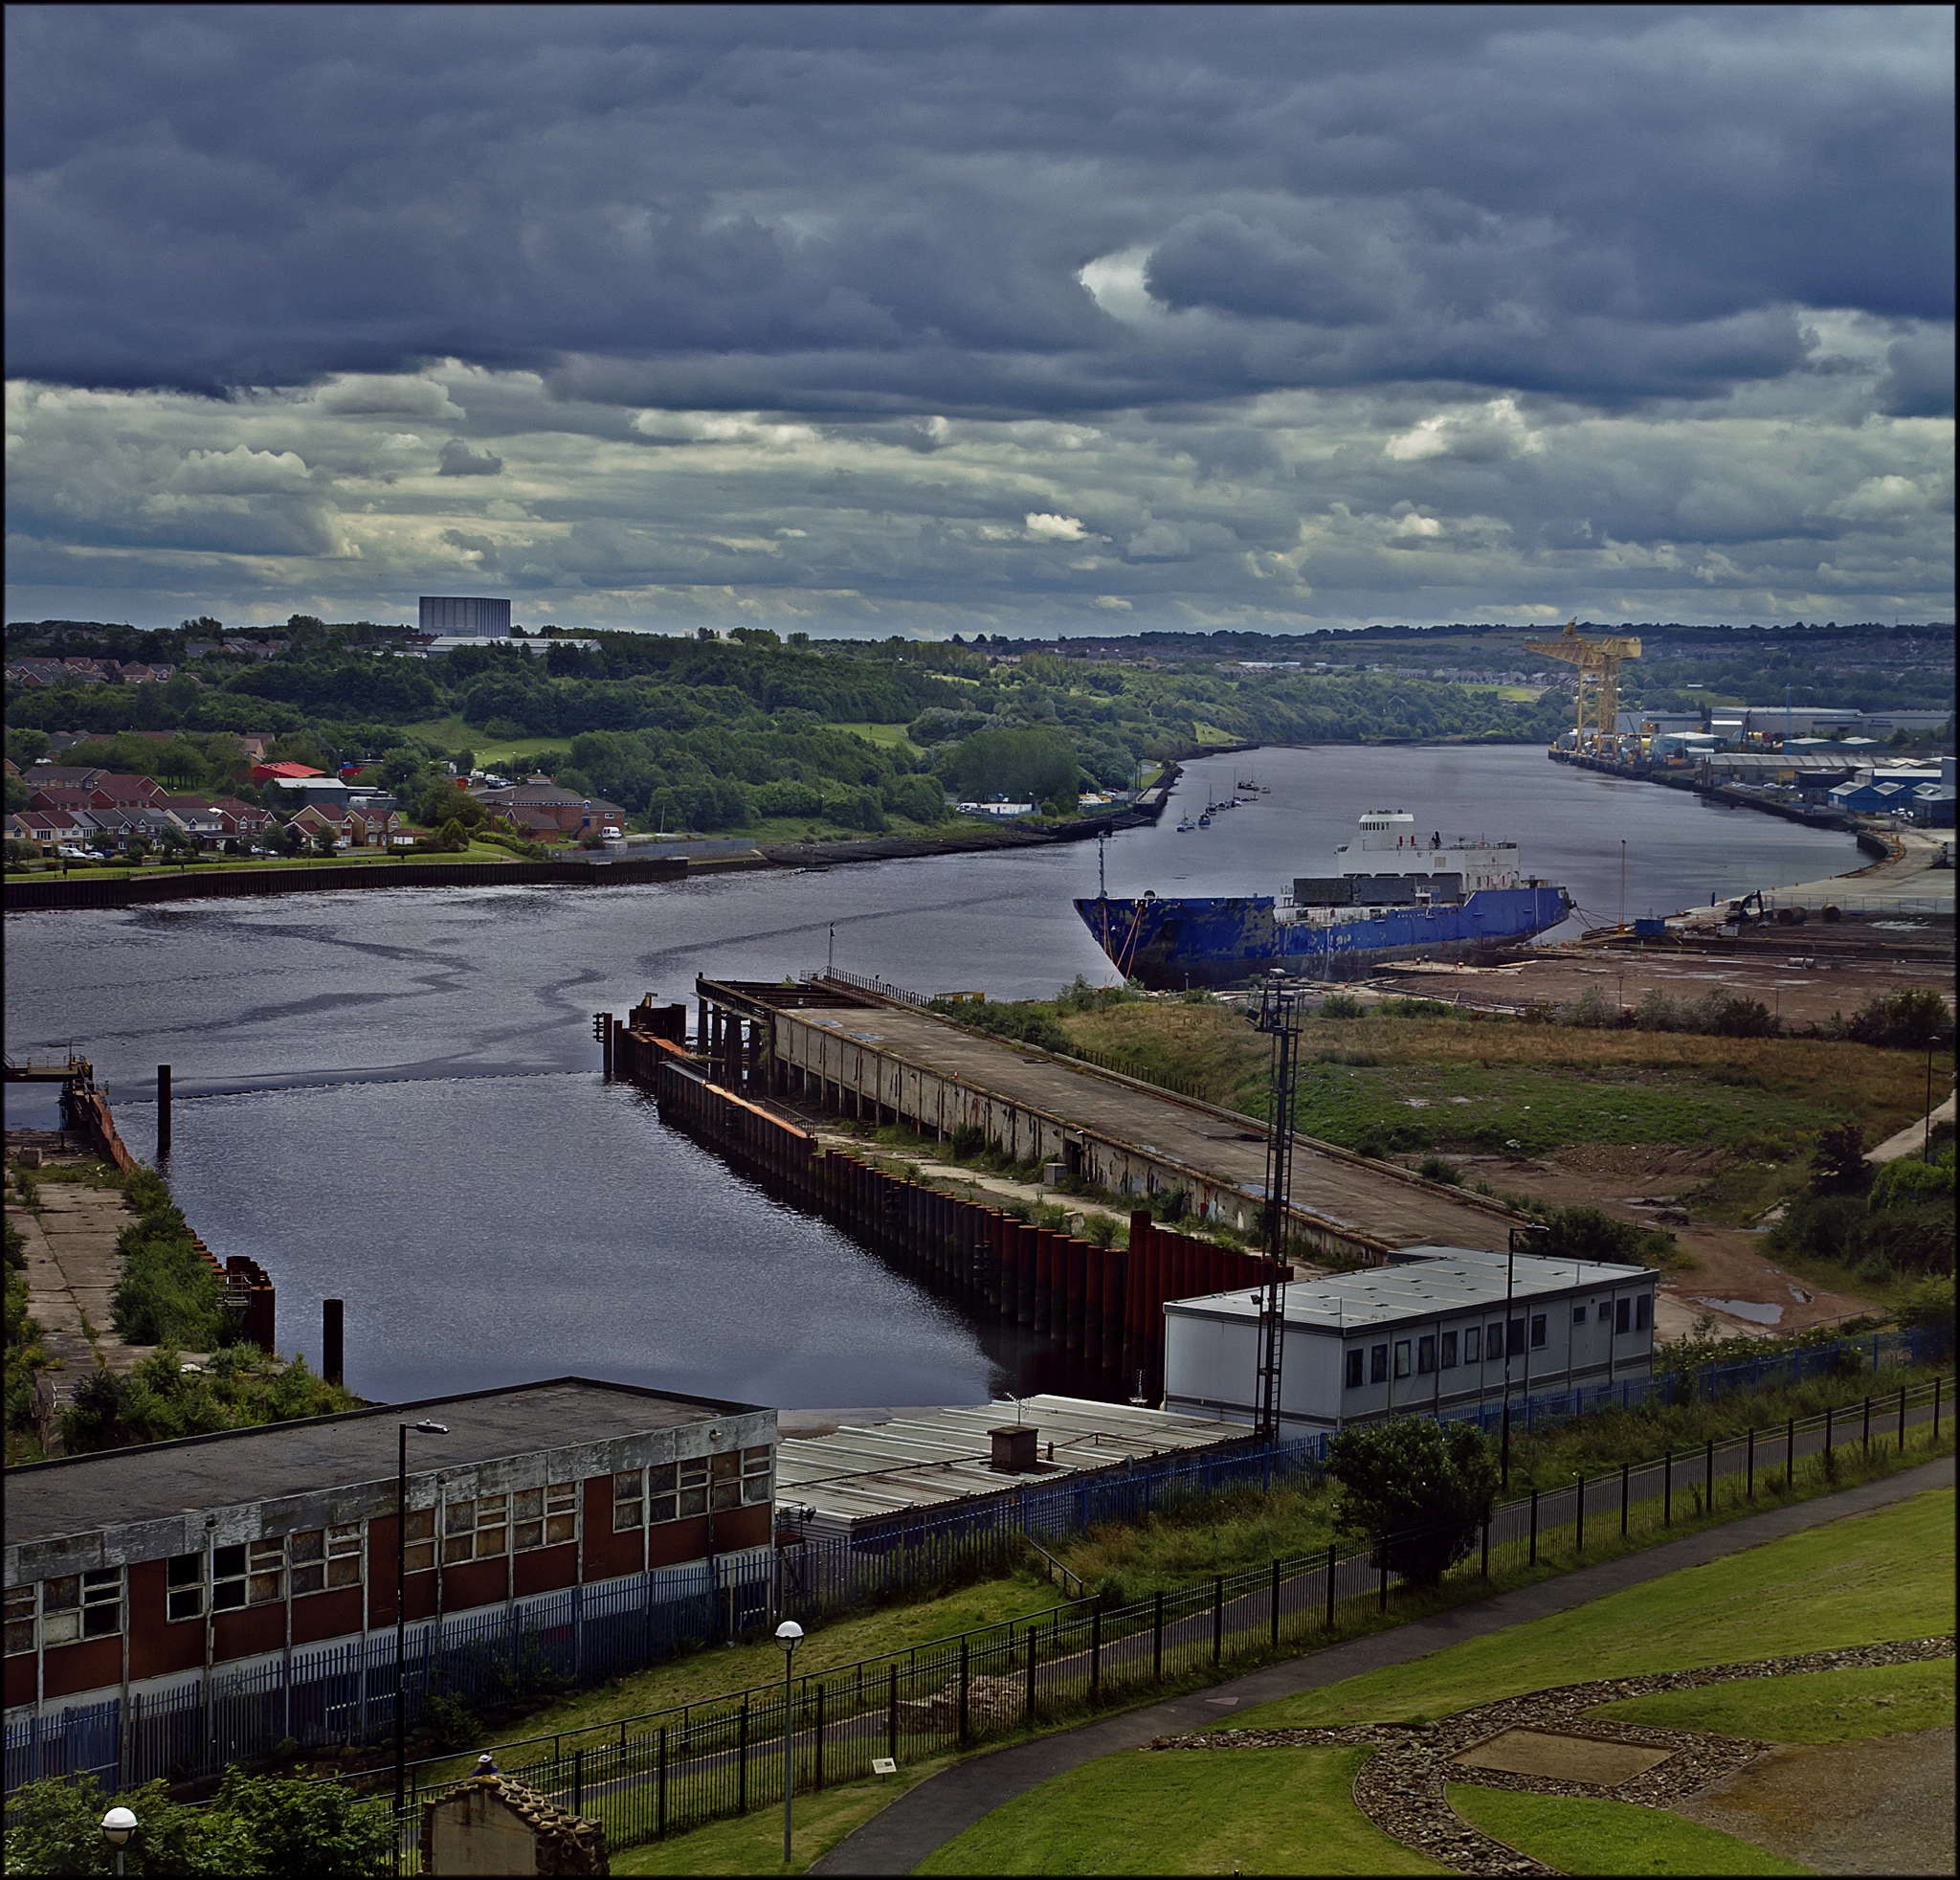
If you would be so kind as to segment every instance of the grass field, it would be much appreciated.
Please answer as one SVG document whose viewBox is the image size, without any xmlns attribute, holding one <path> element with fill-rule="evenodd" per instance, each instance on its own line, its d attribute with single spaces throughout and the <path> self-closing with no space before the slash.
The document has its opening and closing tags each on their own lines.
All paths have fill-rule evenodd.
<svg viewBox="0 0 1960 1880">
<path fill-rule="evenodd" d="M 814 1795 L 801 1795 L 794 1801 L 791 1864 L 782 1865 L 781 1809 L 769 1808 L 707 1825 L 673 1839 L 612 1852 L 609 1864 L 614 1875 L 668 1874 L 686 1875 L 797 1873 L 902 1793 L 949 1765 L 947 1757 L 902 1768 L 896 1776 L 871 1782 L 847 1784 Z"/>
<path fill-rule="evenodd" d="M 1609 1801 L 1521 1794 L 1453 1782 L 1446 1791 L 1451 1804 L 1463 1816 L 1492 1835 L 1567 1873 L 1577 1875 L 1785 1875 L 1809 1873 L 1814 1870 L 1720 1831 L 1659 1809 Z"/>
<path fill-rule="evenodd" d="M 1419 1659 L 1235 1714 L 1221 1729 L 1386 1721 L 1427 1722 L 1473 1705 L 1585 1677 L 1623 1676 L 1948 1631 L 1954 1624 L 1954 1492 L 1943 1490 L 1772 1542 Z M 1016 1799 L 944 1846 L 922 1872 L 1223 1871 L 1228 1860 L 1250 1871 L 1418 1871 L 1410 1853 L 1381 1840 L 1354 1808 L 1335 1760 L 1358 1752 L 1245 1751 L 1192 1758 L 1130 1754 L 1100 1759 Z M 1502 1839 L 1545 1836 L 1540 1851 L 1551 1863 L 1578 1872 L 1801 1872 L 1728 1837 L 1647 1811 L 1607 1803 L 1601 1818 L 1519 1808 L 1519 1834 L 1492 1824 Z M 1871 1682 L 1727 1701 L 1789 1718 L 1787 1728 L 1822 1728 L 1828 1715 L 1855 1730 L 1869 1708 L 1938 1719 L 1939 1680 L 1892 1671 Z M 1720 1693 L 1685 1693 L 1689 1709 L 1669 1720 L 1713 1728 Z M 1202 1838 L 1222 1815 L 1242 1839 L 1226 1848 Z M 1493 1792 L 1464 1788 L 1478 1809 Z M 1216 1806 L 1230 1780 L 1230 1806 Z"/>
<path fill-rule="evenodd" d="M 1770 1543 L 1590 1602 L 1582 1607 L 1242 1713 L 1234 1727 L 1317 1725 L 1391 1719 L 1430 1720 L 1473 1705 L 1585 1677 L 1623 1676 L 1931 1635 L 1953 1628 L 1955 1609 L 1954 1490 L 1944 1489 Z"/>
<path fill-rule="evenodd" d="M 884 723 L 866 721 L 830 721 L 822 728 L 850 732 L 879 747 L 902 750 L 909 755 L 916 755 L 920 748 L 912 744 L 905 735 L 905 722 Z"/>
<path fill-rule="evenodd" d="M 1696 1730 L 1782 1743 L 1826 1743 L 1950 1726 L 1955 1720 L 1956 1663 L 1949 1659 L 1903 1666 L 1858 1667 L 1767 1680 L 1741 1681 L 1698 1690 L 1662 1693 L 1602 1706 L 1593 1713 L 1606 1720 Z"/>
<path fill-rule="evenodd" d="M 493 1735 L 496 1742 L 506 1743 L 598 1728 L 611 1722 L 729 1695 L 748 1687 L 778 1685 L 782 1674 L 782 1654 L 772 1638 L 765 1636 L 746 1644 L 707 1647 L 603 1686 L 572 1693 Z M 811 1629 L 797 1655 L 798 1673 L 811 1673 L 1052 1609 L 1062 1600 L 1056 1587 L 1024 1573 L 958 1589 L 936 1600 L 875 1609 Z M 466 1774 L 477 1754 L 474 1747 L 423 1782 Z"/>
<path fill-rule="evenodd" d="M 1736 1153 L 1781 1160 L 1794 1155 L 1824 1124 L 1854 1118 L 1873 1139 L 1902 1126 L 1920 1110 L 1925 1069 L 1909 1053 L 1817 1040 L 1732 1040 L 1676 1033 L 1595 1031 L 1498 1018 L 1370 1017 L 1308 1022 L 1297 1118 L 1306 1132 L 1350 1147 L 1387 1139 L 1387 1147 L 1490 1150 L 1514 1141 L 1533 1154 L 1576 1142 L 1686 1145 L 1719 1142 Z M 1267 1053 L 1235 1008 L 1150 999 L 1059 1018 L 1070 1038 L 1154 1075 L 1173 1074 L 1193 1081 L 1212 1100 L 1258 1114 L 1263 1107 Z"/>
<path fill-rule="evenodd" d="M 1007 1803 L 921 1863 L 916 1871 L 928 1874 L 1202 1874 L 1206 1873 L 1431 1874 L 1448 1870 L 1385 1836 L 1353 1807 L 1348 1791 L 1367 1751 L 1348 1747 L 1178 1755 L 1130 1752 L 1085 1765 Z"/>
</svg>

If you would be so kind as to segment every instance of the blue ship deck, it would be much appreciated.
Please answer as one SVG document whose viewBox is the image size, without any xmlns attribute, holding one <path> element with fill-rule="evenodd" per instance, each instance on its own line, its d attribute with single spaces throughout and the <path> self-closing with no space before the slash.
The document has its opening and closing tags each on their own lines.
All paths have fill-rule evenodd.
<svg viewBox="0 0 1960 1880">
<path fill-rule="evenodd" d="M 1273 897 L 1118 900 L 1102 897 L 1076 900 L 1076 909 L 1092 935 L 1122 973 L 1155 991 L 1233 985 L 1278 967 L 1292 975 L 1322 978 L 1351 977 L 1388 960 L 1407 958 L 1489 958 L 1503 947 L 1519 945 L 1565 920 L 1570 904 L 1561 887 L 1534 886 L 1477 889 L 1459 904 L 1392 908 L 1348 920 L 1280 920 Z"/>
</svg>

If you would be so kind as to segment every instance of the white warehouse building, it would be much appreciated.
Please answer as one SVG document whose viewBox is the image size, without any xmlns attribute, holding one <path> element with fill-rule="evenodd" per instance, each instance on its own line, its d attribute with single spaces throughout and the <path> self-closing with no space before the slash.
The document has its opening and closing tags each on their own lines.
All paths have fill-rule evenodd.
<svg viewBox="0 0 1960 1880">
<path fill-rule="evenodd" d="M 1507 1368 L 1514 1409 L 1530 1397 L 1646 1378 L 1652 1372 L 1655 1273 L 1641 1266 L 1436 1246 L 1403 1249 L 1392 1264 L 1286 1287 L 1281 1394 L 1281 1434 L 1287 1440 L 1400 1415 L 1447 1413 L 1503 1404 Z M 1165 1305 L 1165 1411 L 1242 1422 L 1255 1421 L 1260 1310 L 1258 1292 L 1238 1290 L 1169 1302 Z"/>
</svg>

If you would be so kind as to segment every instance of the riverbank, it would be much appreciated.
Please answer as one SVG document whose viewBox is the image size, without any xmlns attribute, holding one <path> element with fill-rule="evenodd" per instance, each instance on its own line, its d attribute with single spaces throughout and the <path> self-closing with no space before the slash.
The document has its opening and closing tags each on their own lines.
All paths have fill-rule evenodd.
<svg viewBox="0 0 1960 1880">
<path fill-rule="evenodd" d="M 513 885 L 561 887 L 613 886 L 760 869 L 820 869 L 847 863 L 1053 847 L 1154 824 L 1181 770 L 1173 762 L 1133 806 L 1047 826 L 976 823 L 949 837 L 890 836 L 820 842 L 754 845 L 747 849 L 718 842 L 712 855 L 607 856 L 581 852 L 578 858 L 539 862 L 412 862 L 384 856 L 356 862 L 297 863 L 276 868 L 189 868 L 114 876 L 14 877 L 4 884 L 4 911 L 125 907 L 179 900 L 403 888 Z"/>
</svg>

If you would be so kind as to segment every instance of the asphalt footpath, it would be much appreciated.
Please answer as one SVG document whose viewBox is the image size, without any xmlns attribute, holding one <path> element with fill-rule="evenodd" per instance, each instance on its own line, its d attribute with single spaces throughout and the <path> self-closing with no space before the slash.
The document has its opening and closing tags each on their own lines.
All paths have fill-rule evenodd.
<svg viewBox="0 0 1960 1880">
<path fill-rule="evenodd" d="M 1325 1648 L 1171 1699 L 965 1760 L 905 1793 L 811 1866 L 813 1874 L 894 1875 L 908 1873 L 935 1850 L 1013 1798 L 1096 1758 L 1144 1746 L 1156 1736 L 1194 1731 L 1218 1723 L 1236 1712 L 1419 1658 L 1457 1644 L 1580 1606 L 1599 1598 L 1782 1537 L 1955 1484 L 1955 1460 L 1949 1456 L 1878 1481 L 1746 1517 L 1640 1552 L 1499 1594 L 1393 1629 Z"/>
</svg>

